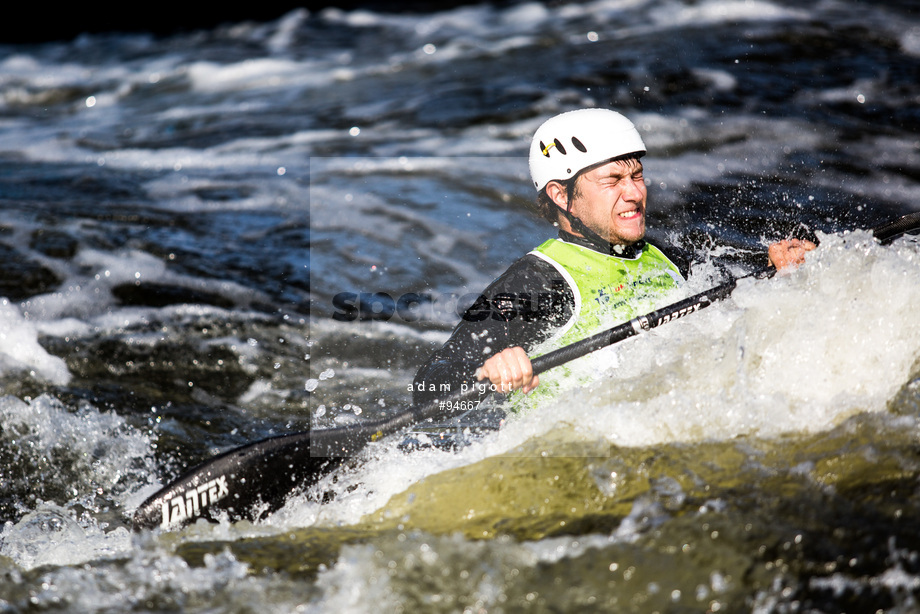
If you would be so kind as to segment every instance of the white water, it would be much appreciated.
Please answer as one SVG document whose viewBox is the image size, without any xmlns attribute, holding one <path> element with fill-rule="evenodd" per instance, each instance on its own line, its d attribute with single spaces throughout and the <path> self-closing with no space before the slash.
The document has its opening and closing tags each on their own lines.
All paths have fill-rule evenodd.
<svg viewBox="0 0 920 614">
<path fill-rule="evenodd" d="M 87 511 L 77 518 L 67 509 L 56 503 L 35 498 L 27 503 L 35 507 L 16 523 L 6 522 L 0 533 L 0 555 L 11 558 L 20 568 L 28 570 L 46 565 L 76 565 L 88 561 L 124 556 L 131 550 L 132 538 L 124 526 L 107 530 L 108 523 L 97 519 L 109 515 L 93 500 L 97 494 L 123 505 L 134 501 L 143 487 L 151 488 L 157 484 L 149 484 L 157 469 L 152 455 L 156 444 L 147 436 L 130 427 L 123 419 L 112 412 L 101 412 L 89 405 L 73 413 L 55 399 L 45 396 L 24 401 L 8 396 L 0 399 L 0 415 L 4 444 L 20 451 L 12 466 L 36 467 L 38 476 L 67 474 L 73 481 L 62 495 L 69 506 L 79 505 Z M 16 480 L 29 480 L 37 477 L 27 475 Z M 13 468 L 6 469 L 8 480 Z"/>
</svg>

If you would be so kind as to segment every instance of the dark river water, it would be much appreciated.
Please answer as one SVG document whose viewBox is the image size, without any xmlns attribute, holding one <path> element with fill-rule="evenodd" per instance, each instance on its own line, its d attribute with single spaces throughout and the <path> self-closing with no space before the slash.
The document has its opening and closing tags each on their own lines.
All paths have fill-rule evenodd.
<svg viewBox="0 0 920 614">
<path fill-rule="evenodd" d="M 329 9 L 172 35 L 95 34 L 55 43 L 0 45 L 0 600 L 0 612 L 877 612 L 920 612 L 920 244 L 907 238 L 882 248 L 863 230 L 920 209 L 920 16 L 911 1 L 599 0 L 584 2 L 473 4 L 433 12 Z M 261 523 L 199 523 L 175 532 L 131 531 L 130 516 L 143 499 L 189 467 L 217 453 L 266 436 L 353 422 L 406 408 L 415 369 L 446 339 L 465 304 L 512 261 L 554 233 L 532 213 L 526 152 L 535 127 L 558 112 L 587 106 L 614 108 L 633 119 L 645 139 L 651 233 L 692 251 L 702 259 L 685 292 L 713 286 L 720 263 L 739 275 L 763 264 L 768 243 L 795 234 L 817 236 L 821 245 L 795 273 L 742 282 L 728 301 L 578 361 L 562 398 L 515 415 L 458 451 L 429 447 L 406 454 L 400 437 L 382 441 L 317 486 L 331 502 L 300 495 Z M 424 296 L 412 314 L 373 305 L 375 296 Z M 365 296 L 360 318 L 336 319 L 335 295 Z"/>
</svg>

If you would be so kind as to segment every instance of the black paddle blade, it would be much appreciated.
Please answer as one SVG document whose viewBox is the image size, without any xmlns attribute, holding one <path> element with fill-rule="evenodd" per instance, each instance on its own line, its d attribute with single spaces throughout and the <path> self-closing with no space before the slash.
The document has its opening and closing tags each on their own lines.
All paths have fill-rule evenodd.
<svg viewBox="0 0 920 614">
<path fill-rule="evenodd" d="M 280 508 L 291 492 L 314 483 L 344 460 L 334 457 L 311 456 L 310 432 L 303 432 L 269 438 L 228 451 L 197 466 L 150 497 L 136 511 L 133 518 L 134 530 L 157 528 L 176 529 L 196 521 L 200 517 L 213 521 L 224 514 L 232 521 L 259 519 Z"/>
</svg>

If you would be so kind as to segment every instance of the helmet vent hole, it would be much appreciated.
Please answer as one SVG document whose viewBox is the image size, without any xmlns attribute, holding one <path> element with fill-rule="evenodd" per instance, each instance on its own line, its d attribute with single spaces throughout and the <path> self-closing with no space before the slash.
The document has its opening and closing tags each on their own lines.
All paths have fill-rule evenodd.
<svg viewBox="0 0 920 614">
<path fill-rule="evenodd" d="M 555 147 L 564 155 L 566 155 L 566 151 L 559 139 L 555 139 L 554 142 Z"/>
<path fill-rule="evenodd" d="M 540 149 L 543 155 L 548 158 L 550 157 L 549 150 L 549 148 L 545 145 L 543 141 L 540 141 L 539 146 L 540 144 Z"/>
<path fill-rule="evenodd" d="M 584 153 L 588 151 L 587 150 L 583 143 L 576 137 L 573 136 L 571 139 L 573 146 L 578 150 Z"/>
</svg>

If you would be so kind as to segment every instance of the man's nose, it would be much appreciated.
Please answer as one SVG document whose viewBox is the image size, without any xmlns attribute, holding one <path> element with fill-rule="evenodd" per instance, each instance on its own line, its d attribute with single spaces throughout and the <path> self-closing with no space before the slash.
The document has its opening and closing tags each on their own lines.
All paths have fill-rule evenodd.
<svg viewBox="0 0 920 614">
<path fill-rule="evenodd" d="M 643 179 L 638 179 L 627 178 L 623 194 L 624 198 L 628 200 L 635 201 L 641 200 L 643 196 L 645 187 Z"/>
</svg>

